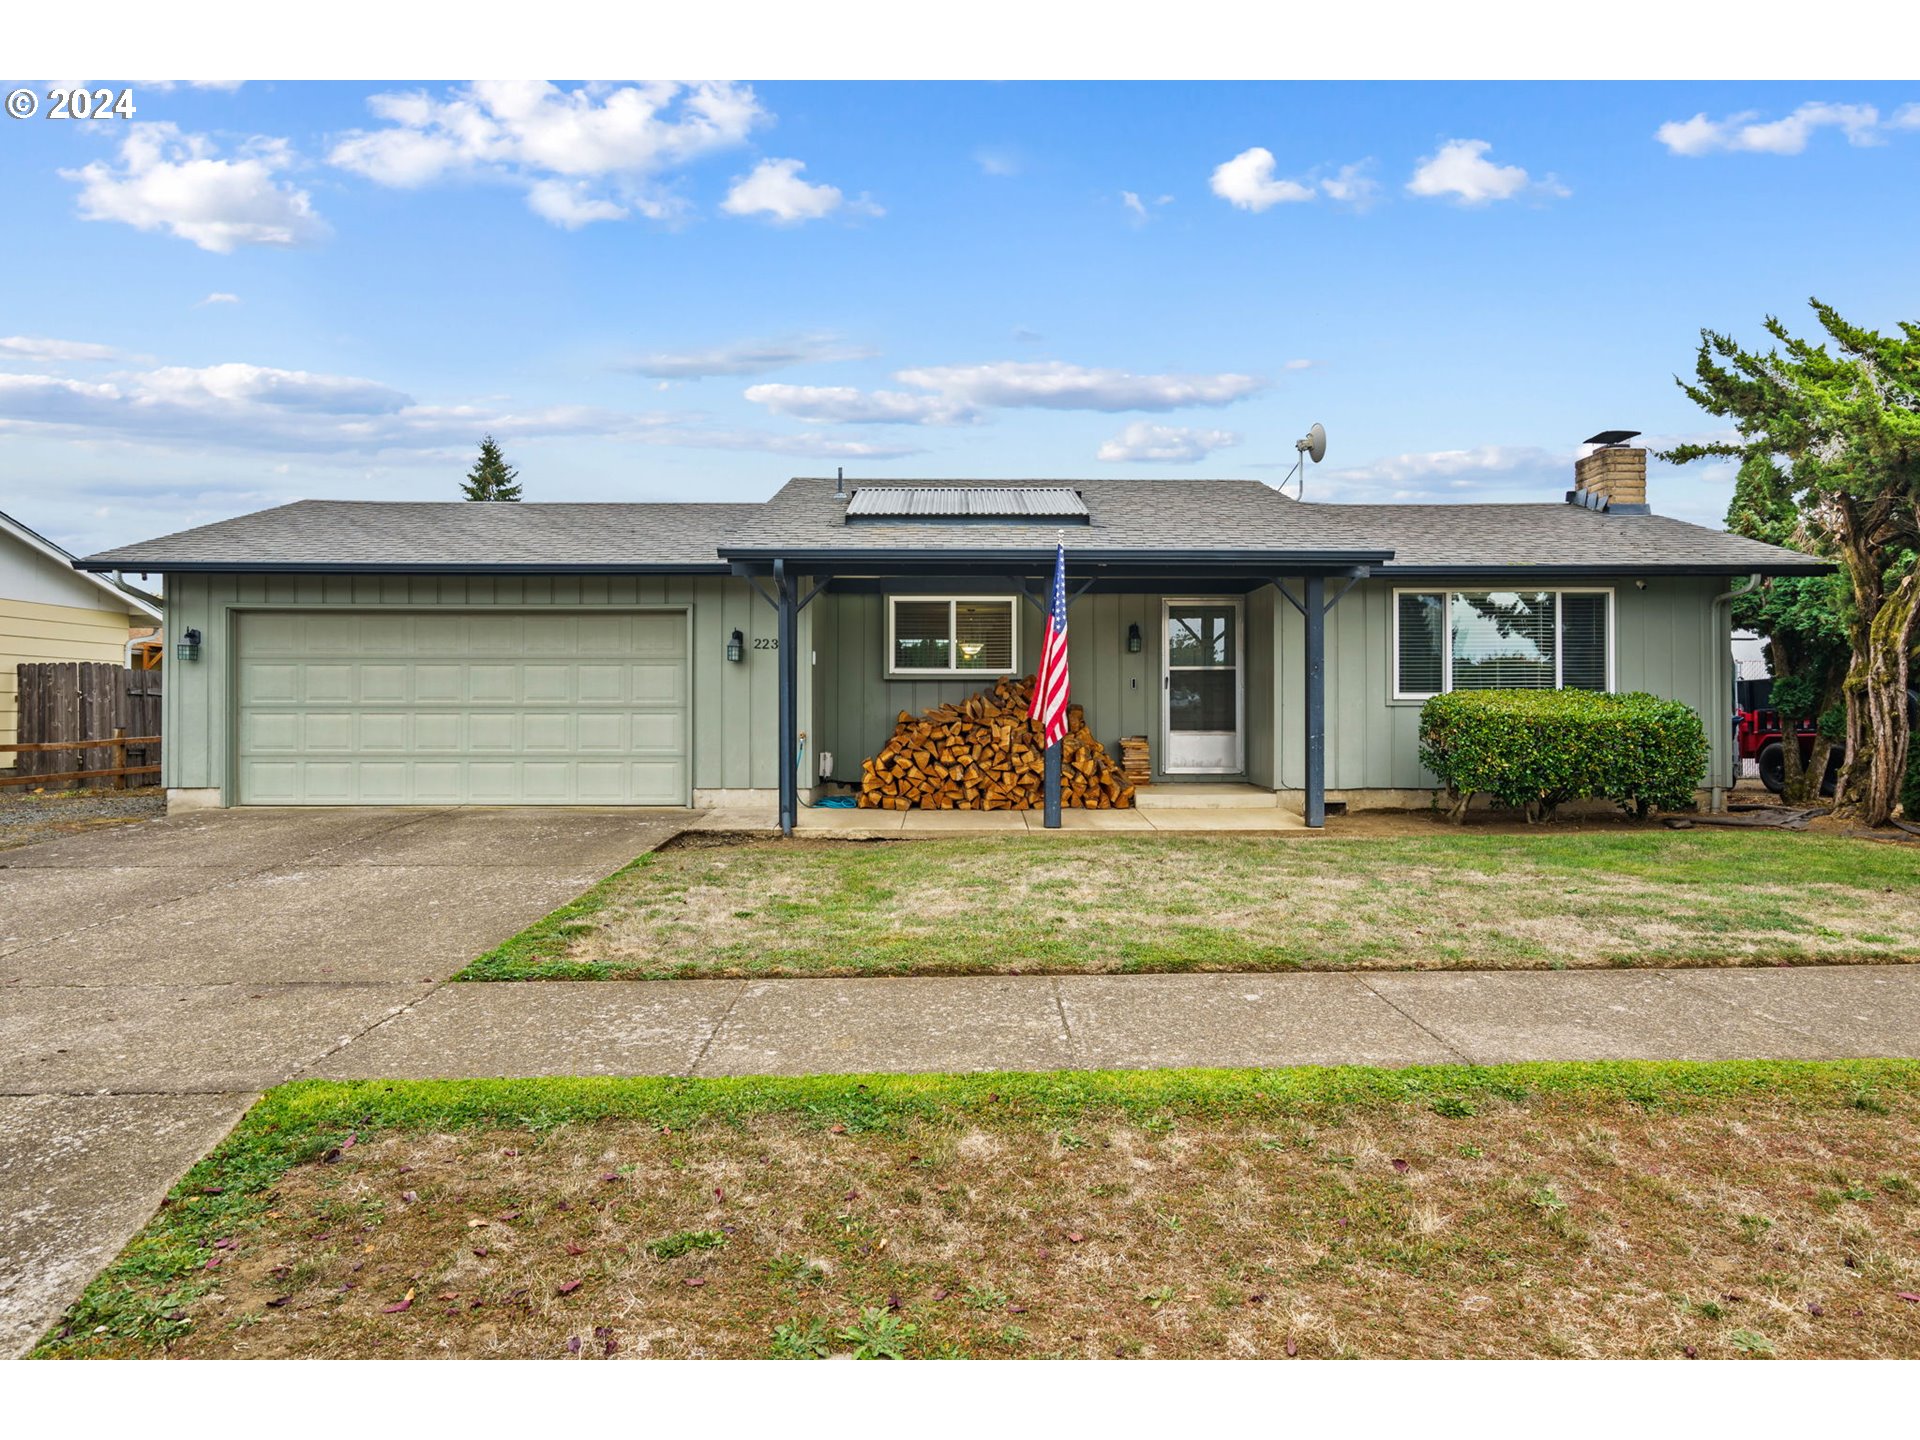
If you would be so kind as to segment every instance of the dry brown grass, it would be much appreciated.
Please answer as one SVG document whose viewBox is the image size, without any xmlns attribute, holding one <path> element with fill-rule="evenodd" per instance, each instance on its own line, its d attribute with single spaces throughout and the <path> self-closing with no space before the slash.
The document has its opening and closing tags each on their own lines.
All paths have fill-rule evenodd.
<svg viewBox="0 0 1920 1440">
<path fill-rule="evenodd" d="M 1408 1103 L 1291 1119 L 1185 1116 L 1169 1124 L 1085 1115 L 1068 1130 L 1038 1120 L 926 1117 L 875 1132 L 837 1131 L 788 1112 L 668 1131 L 630 1121 L 440 1133 L 394 1130 L 282 1176 L 261 1227 L 215 1249 L 217 1289 L 183 1306 L 191 1328 L 164 1352 L 189 1357 L 717 1357 L 773 1354 L 776 1326 L 816 1327 L 832 1354 L 853 1348 L 838 1333 L 874 1309 L 915 1328 L 905 1350 L 917 1356 L 1920 1356 L 1920 1258 L 1920 1131 L 1914 1112 L 1733 1100 L 1668 1114 L 1621 1100 L 1537 1097 L 1448 1118 Z M 647 1245 L 692 1230 L 725 1237 L 716 1247 L 658 1260 Z M 92 1353 L 157 1353 L 107 1341 Z"/>
<path fill-rule="evenodd" d="M 960 839 L 884 844 L 773 842 L 668 850 L 617 876 L 567 909 L 474 963 L 465 978 L 648 978 L 886 974 L 1053 973 L 1310 968 L 1531 968 L 1630 965 L 1868 962 L 1920 958 L 1920 852 L 1840 838 L 1614 829 L 1567 834 L 1316 840 L 1245 837 L 1094 837 L 1082 840 Z"/>
</svg>

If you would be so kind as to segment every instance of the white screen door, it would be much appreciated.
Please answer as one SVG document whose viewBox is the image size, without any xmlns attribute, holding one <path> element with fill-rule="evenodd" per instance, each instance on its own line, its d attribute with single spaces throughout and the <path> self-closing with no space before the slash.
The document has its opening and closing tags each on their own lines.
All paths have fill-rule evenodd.
<svg viewBox="0 0 1920 1440">
<path fill-rule="evenodd" d="M 1169 774 L 1236 774 L 1243 770 L 1242 612 L 1239 600 L 1168 600 L 1165 606 L 1165 728 L 1162 769 Z"/>
</svg>

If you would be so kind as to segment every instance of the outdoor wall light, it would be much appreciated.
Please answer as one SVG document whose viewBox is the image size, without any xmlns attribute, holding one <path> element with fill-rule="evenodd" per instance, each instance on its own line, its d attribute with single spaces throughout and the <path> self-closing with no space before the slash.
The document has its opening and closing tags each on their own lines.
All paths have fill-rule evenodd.
<svg viewBox="0 0 1920 1440">
<path fill-rule="evenodd" d="M 1138 623 L 1129 624 L 1127 635 L 1127 649 L 1129 653 L 1141 653 L 1143 646 L 1143 642 L 1141 629 Z"/>
<path fill-rule="evenodd" d="M 731 633 L 726 645 L 726 659 L 730 662 L 741 662 L 744 657 L 744 639 L 743 632 L 739 629 L 735 629 Z"/>
<path fill-rule="evenodd" d="M 197 628 L 188 628 L 176 646 L 176 658 L 181 661 L 197 661 L 200 657 L 202 634 Z"/>
</svg>

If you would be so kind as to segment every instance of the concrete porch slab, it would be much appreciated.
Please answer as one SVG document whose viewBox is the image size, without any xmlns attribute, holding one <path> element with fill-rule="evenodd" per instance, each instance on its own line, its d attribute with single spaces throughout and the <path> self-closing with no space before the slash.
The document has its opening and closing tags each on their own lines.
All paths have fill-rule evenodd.
<svg viewBox="0 0 1920 1440">
<path fill-rule="evenodd" d="M 1148 818 L 1137 810 L 1129 808 L 1102 810 L 1062 809 L 1061 826 L 1057 831 L 1047 831 L 1043 811 L 1014 812 L 1025 817 L 1026 827 L 1030 832 L 1041 835 L 1095 832 L 1122 832 L 1151 833 L 1153 827 Z"/>
<path fill-rule="evenodd" d="M 1207 782 L 1164 781 L 1138 787 L 1135 792 L 1135 805 L 1142 809 L 1261 809 L 1278 807 L 1280 796 L 1273 790 L 1243 782 Z"/>
<path fill-rule="evenodd" d="M 1275 807 L 1265 808 L 1244 808 L 1148 809 L 1140 812 L 1155 831 L 1171 833 L 1200 833 L 1255 832 L 1312 835 L 1320 833 L 1307 827 L 1301 815 Z"/>
</svg>

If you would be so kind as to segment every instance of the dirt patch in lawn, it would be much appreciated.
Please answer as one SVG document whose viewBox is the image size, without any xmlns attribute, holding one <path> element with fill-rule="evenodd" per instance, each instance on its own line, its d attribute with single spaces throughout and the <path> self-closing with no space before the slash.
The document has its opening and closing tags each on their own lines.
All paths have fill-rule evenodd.
<svg viewBox="0 0 1920 1440">
<path fill-rule="evenodd" d="M 1208 1113 L 995 1114 L 995 1100 L 851 1126 L 807 1107 L 669 1127 L 636 1119 L 374 1132 L 279 1174 L 252 1223 L 202 1237 L 174 1266 L 122 1267 L 132 1286 L 90 1291 L 147 1316 L 146 1338 L 91 1334 L 84 1307 L 56 1351 L 94 1355 L 409 1357 L 1123 1356 L 1920 1357 L 1920 1130 L 1909 1094 L 1812 1104 L 1757 1091 L 1668 1109 L 1656 1095 L 1454 1099 L 1262 1113 L 1258 1100 Z"/>
<path fill-rule="evenodd" d="M 606 978 L 1322 969 L 1535 968 L 1699 964 L 1876 962 L 1920 958 L 1920 858 L 1899 848 L 1825 837 L 1636 830 L 1515 837 L 1468 835 L 1317 841 L 1247 837 L 960 838 L 877 845 L 773 840 L 660 852 L 473 964 L 463 978 Z"/>
</svg>

